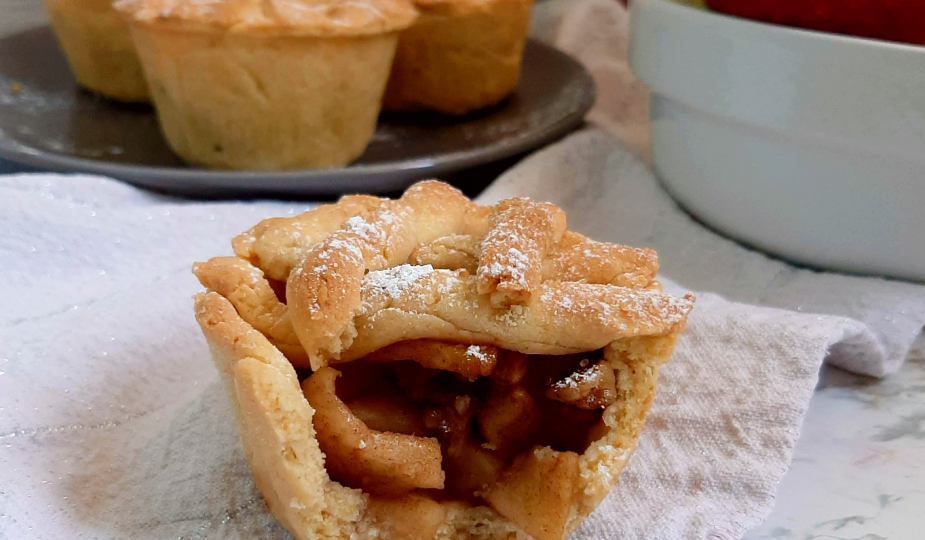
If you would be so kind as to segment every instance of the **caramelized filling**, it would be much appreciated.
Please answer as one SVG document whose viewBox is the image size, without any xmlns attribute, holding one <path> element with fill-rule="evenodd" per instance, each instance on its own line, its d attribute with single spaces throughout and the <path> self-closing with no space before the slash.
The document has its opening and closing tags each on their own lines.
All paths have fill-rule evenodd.
<svg viewBox="0 0 925 540">
<path fill-rule="evenodd" d="M 402 489 L 386 488 L 368 476 L 371 447 L 357 439 L 350 450 L 330 446 L 343 443 L 321 433 L 331 427 L 319 424 L 331 415 L 316 413 L 314 422 L 322 448 L 328 456 L 328 469 L 332 478 L 346 485 L 392 496 L 412 490 L 438 501 L 458 500 L 473 504 L 493 504 L 489 492 L 497 499 L 504 479 L 523 474 L 531 451 L 552 451 L 552 455 L 572 455 L 576 459 L 601 434 L 602 412 L 615 396 L 613 371 L 601 361 L 601 351 L 565 356 L 528 355 L 483 346 L 486 355 L 476 354 L 481 361 L 473 364 L 451 361 L 460 345 L 421 340 L 400 343 L 359 360 L 320 370 L 303 383 L 303 388 L 310 388 L 312 378 L 332 376 L 323 372 L 337 370 L 335 396 L 323 397 L 317 389 L 306 396 L 316 409 L 338 402 L 371 432 L 370 440 L 393 434 L 427 445 L 427 441 L 438 441 L 442 458 L 440 466 L 446 477 L 441 490 L 433 485 L 434 471 L 424 471 L 416 464 L 416 474 L 431 483 L 415 486 L 413 477 L 401 476 Z M 367 462 L 343 462 L 365 452 Z M 557 458 L 550 462 L 537 463 L 536 467 L 559 467 Z M 412 456 L 382 456 L 394 460 Z M 432 369 L 433 364 L 453 370 Z M 423 351 L 434 356 L 423 359 Z"/>
<path fill-rule="evenodd" d="M 267 278 L 267 280 L 270 286 L 275 294 L 277 298 L 281 303 L 285 304 L 287 303 L 286 294 L 286 282 Z"/>
</svg>

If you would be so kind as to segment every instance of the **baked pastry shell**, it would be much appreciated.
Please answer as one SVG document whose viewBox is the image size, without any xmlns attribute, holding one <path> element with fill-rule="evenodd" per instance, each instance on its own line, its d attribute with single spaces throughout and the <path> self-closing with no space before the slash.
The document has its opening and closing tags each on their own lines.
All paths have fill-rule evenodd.
<svg viewBox="0 0 925 540">
<path fill-rule="evenodd" d="M 374 133 L 381 100 L 398 37 L 396 32 L 350 36 L 307 36 L 236 32 L 188 31 L 183 27 L 132 22 L 132 35 L 150 84 L 162 131 L 173 150 L 186 161 L 215 169 L 281 170 L 343 166 L 360 156 Z"/>
<path fill-rule="evenodd" d="M 45 6 L 59 42 L 74 75 L 80 85 L 114 100 L 126 102 L 148 102 L 148 90 L 141 65 L 132 43 L 128 26 L 119 13 L 113 9 L 109 0 L 45 0 Z"/>
<path fill-rule="evenodd" d="M 431 110 L 450 115 L 460 115 L 497 104 L 515 90 L 519 82 L 524 47 L 529 29 L 532 0 L 423 0 L 416 3 L 420 15 L 415 24 L 402 33 L 385 96 L 383 109 L 395 111 Z"/>
<path fill-rule="evenodd" d="M 241 439 L 256 482 L 273 514 L 297 540 L 320 538 L 406 538 L 400 511 L 373 496 L 332 481 L 324 467 L 324 456 L 318 444 L 312 424 L 313 409 L 302 394 L 296 372 L 287 360 L 264 336 L 242 320 L 228 300 L 210 290 L 195 296 L 195 313 L 237 414 Z M 616 371 L 618 400 L 603 411 L 605 429 L 601 438 L 591 444 L 579 458 L 580 473 L 563 538 L 570 533 L 597 507 L 617 481 L 622 470 L 634 449 L 656 390 L 660 365 L 669 359 L 683 324 L 679 324 L 667 335 L 626 338 L 604 347 L 604 360 Z M 444 520 L 437 530 L 436 539 L 501 538 L 530 538 L 488 506 L 473 507 L 457 502 L 443 503 Z"/>
</svg>

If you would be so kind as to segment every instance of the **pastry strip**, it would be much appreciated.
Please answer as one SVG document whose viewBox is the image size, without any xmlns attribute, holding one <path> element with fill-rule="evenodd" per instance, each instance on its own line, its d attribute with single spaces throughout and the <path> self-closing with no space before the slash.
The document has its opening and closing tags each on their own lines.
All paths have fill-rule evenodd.
<svg viewBox="0 0 925 540">
<path fill-rule="evenodd" d="M 562 281 L 583 281 L 588 283 L 609 284 L 625 287 L 647 287 L 655 278 L 659 265 L 656 251 L 646 248 L 635 248 L 622 245 L 593 241 L 577 233 L 567 232 L 554 250 L 543 263 L 543 280 L 554 279 Z"/>
<path fill-rule="evenodd" d="M 609 284 L 627 287 L 646 288 L 653 284 L 659 266 L 656 252 L 647 248 L 635 248 L 622 245 L 593 241 L 575 232 L 566 232 L 558 243 L 549 251 L 541 265 L 541 280 L 578 281 L 595 284 Z M 409 264 L 418 265 L 431 264 L 434 268 L 455 270 L 464 269 L 474 274 L 478 271 L 481 249 L 480 240 L 472 236 L 455 234 L 437 239 L 414 249 L 408 260 Z"/>
<path fill-rule="evenodd" d="M 566 220 L 564 212 L 554 205 L 547 203 L 538 203 L 525 198 L 514 198 L 498 202 L 496 213 L 492 219 L 492 228 L 482 242 L 478 270 L 478 294 L 491 294 L 491 304 L 497 307 L 528 304 L 542 277 L 542 262 L 566 230 Z"/>
<path fill-rule="evenodd" d="M 297 216 L 289 218 L 269 218 L 262 221 L 246 232 L 235 237 L 232 242 L 235 254 L 263 270 L 268 277 L 279 281 L 285 281 L 307 251 L 331 233 L 341 228 L 346 220 L 354 216 L 366 213 L 383 205 L 384 200 L 377 197 L 364 195 L 355 195 L 342 197 L 337 203 L 318 206 Z"/>
<path fill-rule="evenodd" d="M 488 216 L 482 209 L 467 199 L 457 190 L 439 182 L 422 182 L 408 189 L 400 199 L 376 209 L 364 216 L 355 216 L 345 221 L 345 227 L 332 233 L 309 250 L 298 268 L 292 272 L 287 282 L 287 297 L 291 305 L 295 329 L 309 357 L 313 370 L 325 366 L 328 358 L 336 358 L 352 339 L 350 323 L 361 302 L 360 285 L 366 272 L 391 268 L 404 262 L 416 246 L 446 235 L 455 230 L 478 230 Z"/>
<path fill-rule="evenodd" d="M 567 354 L 599 349 L 613 341 L 636 336 L 659 336 L 679 331 L 693 305 L 692 297 L 678 298 L 655 291 L 581 283 L 548 282 L 540 284 L 534 301 L 528 305 L 499 310 L 492 307 L 488 298 L 477 294 L 476 278 L 461 272 L 406 266 L 381 272 L 372 272 L 363 282 L 362 292 L 363 304 L 352 323 L 340 331 L 351 336 L 351 345 L 338 356 L 343 361 L 359 358 L 388 345 L 404 340 L 428 338 L 461 342 L 489 344 L 527 354 Z"/>
<path fill-rule="evenodd" d="M 394 496 L 416 489 L 443 489 L 445 476 L 441 467 L 442 456 L 439 442 L 433 438 L 372 430 L 356 417 L 335 393 L 335 380 L 341 373 L 332 368 L 324 367 L 314 373 L 302 383 L 302 388 L 309 403 L 315 410 L 313 421 L 320 446 L 326 457 L 326 470 L 337 479 L 362 488 L 364 492 Z"/>
<path fill-rule="evenodd" d="M 267 336 L 270 341 L 297 367 L 308 367 L 308 358 L 293 328 L 287 305 L 280 301 L 261 270 L 242 259 L 235 257 L 215 257 L 204 263 L 193 264 L 193 272 L 203 286 L 227 298 L 246 322 Z"/>
</svg>

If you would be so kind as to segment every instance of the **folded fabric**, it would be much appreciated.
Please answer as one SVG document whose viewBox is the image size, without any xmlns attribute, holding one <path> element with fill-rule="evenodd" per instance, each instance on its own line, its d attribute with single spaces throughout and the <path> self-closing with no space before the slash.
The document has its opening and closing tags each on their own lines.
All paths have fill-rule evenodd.
<svg viewBox="0 0 925 540">
<path fill-rule="evenodd" d="M 190 272 L 190 262 L 230 250 L 229 238 L 268 215 L 287 215 L 305 210 L 305 203 L 191 203 L 150 194 L 111 180 L 85 176 L 28 175 L 0 178 L 1 280 L 5 308 L 0 317 L 0 538 L 186 539 L 279 537 L 285 534 L 266 509 L 239 446 L 228 401 L 220 388 L 204 341 L 193 318 L 191 295 L 201 288 Z M 642 539 L 735 538 L 762 520 L 771 507 L 776 486 L 786 469 L 825 351 L 851 327 L 845 318 L 814 316 L 732 303 L 712 294 L 701 294 L 672 361 L 664 367 L 657 398 L 637 451 L 618 486 L 573 537 Z M 574 204 L 595 191 L 586 187 L 567 200 L 572 223 L 606 236 L 610 211 L 582 215 L 585 206 Z M 491 191 L 489 197 L 518 184 L 516 170 Z M 599 134 L 581 134 L 576 140 L 598 140 Z M 676 293 L 681 289 L 668 281 L 666 287 Z M 530 160 L 520 168 L 530 172 Z"/>
</svg>

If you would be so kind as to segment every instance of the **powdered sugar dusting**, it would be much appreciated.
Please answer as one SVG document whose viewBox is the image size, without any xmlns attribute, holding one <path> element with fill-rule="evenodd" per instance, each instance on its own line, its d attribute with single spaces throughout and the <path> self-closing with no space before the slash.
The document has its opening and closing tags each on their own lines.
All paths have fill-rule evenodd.
<svg viewBox="0 0 925 540">
<path fill-rule="evenodd" d="M 554 244 L 558 210 L 554 206 L 543 203 L 538 205 L 522 197 L 499 202 L 499 212 L 493 217 L 493 226 L 483 241 L 478 274 L 481 290 L 498 290 L 509 296 L 501 303 L 525 303 L 540 279 L 542 261 L 550 247 Z"/>
<path fill-rule="evenodd" d="M 497 277 L 501 276 L 504 271 L 504 267 L 502 264 L 495 262 L 490 265 L 483 267 L 484 269 L 482 273 L 492 277 Z"/>
<path fill-rule="evenodd" d="M 384 239 L 385 235 L 384 231 L 379 226 L 370 223 L 360 216 L 355 216 L 345 221 L 345 226 L 346 230 L 357 234 L 369 241 L 380 241 Z"/>
<path fill-rule="evenodd" d="M 500 279 L 512 282 L 525 289 L 528 288 L 527 279 L 527 274 L 531 265 L 530 257 L 520 249 L 510 246 L 504 254 L 502 261 L 484 265 L 479 268 L 479 278 L 486 278 Z M 531 252 L 536 251 L 536 242 L 527 237 L 523 237 L 514 231 L 499 228 L 492 231 L 485 240 L 485 244 L 511 244 L 519 246 Z"/>
<path fill-rule="evenodd" d="M 526 278 L 526 274 L 530 265 L 530 260 L 524 253 L 513 247 L 508 250 L 510 269 L 510 274 L 512 279 L 520 285 L 525 288 L 527 287 Z"/>
<path fill-rule="evenodd" d="M 392 268 L 371 272 L 364 277 L 364 286 L 372 288 L 375 292 L 386 294 L 393 298 L 399 298 L 402 294 L 402 292 L 423 276 L 430 274 L 434 272 L 432 265 L 414 265 L 405 264 Z"/>
<path fill-rule="evenodd" d="M 594 383 L 603 377 L 602 369 L 600 365 L 595 364 L 589 368 L 584 368 L 574 372 L 568 376 L 552 384 L 550 388 L 557 389 L 576 389 L 585 384 Z"/>
<path fill-rule="evenodd" d="M 250 282 L 253 286 L 263 281 L 264 274 L 259 268 L 251 266 L 248 270 L 248 273 L 251 281 Z"/>
<path fill-rule="evenodd" d="M 325 260 L 329 259 L 333 253 L 332 249 L 345 252 L 349 256 L 357 260 L 362 260 L 362 252 L 355 244 L 336 238 L 334 238 L 329 241 L 327 245 L 330 249 L 326 249 L 321 253 L 319 255 L 319 260 Z"/>
<path fill-rule="evenodd" d="M 473 357 L 484 363 L 488 361 L 487 357 L 482 351 L 480 345 L 470 345 L 466 351 L 467 356 Z"/>
</svg>

